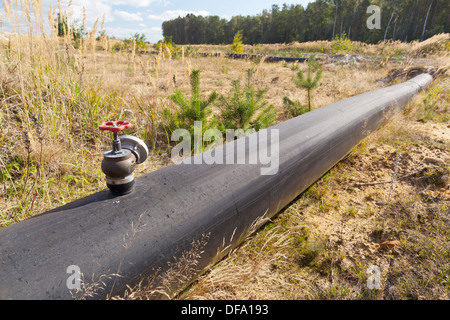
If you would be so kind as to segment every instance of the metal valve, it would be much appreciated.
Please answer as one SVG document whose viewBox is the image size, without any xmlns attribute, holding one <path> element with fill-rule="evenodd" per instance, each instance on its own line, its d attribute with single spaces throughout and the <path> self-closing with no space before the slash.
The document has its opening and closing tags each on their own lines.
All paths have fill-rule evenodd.
<svg viewBox="0 0 450 320">
<path fill-rule="evenodd" d="M 114 136 L 112 144 L 113 149 L 105 153 L 101 166 L 103 172 L 106 176 L 106 184 L 113 195 L 118 196 L 129 194 L 133 189 L 135 181 L 134 178 L 134 172 L 136 165 L 145 162 L 148 157 L 149 152 L 145 143 L 141 140 L 133 136 L 125 135 L 119 137 L 118 132 L 131 128 L 131 124 L 124 121 L 113 121 L 104 123 L 98 128 L 102 131 L 109 131 L 113 132 Z"/>
</svg>

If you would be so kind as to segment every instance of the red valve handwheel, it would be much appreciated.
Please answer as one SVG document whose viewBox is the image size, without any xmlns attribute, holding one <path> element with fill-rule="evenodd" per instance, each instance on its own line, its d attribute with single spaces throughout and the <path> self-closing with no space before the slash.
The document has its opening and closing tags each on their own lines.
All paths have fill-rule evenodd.
<svg viewBox="0 0 450 320">
<path fill-rule="evenodd" d="M 109 121 L 111 122 L 106 122 L 99 126 L 99 129 L 102 131 L 110 131 L 114 133 L 120 132 L 120 131 L 131 128 L 131 124 L 129 122 L 123 121 Z"/>
</svg>

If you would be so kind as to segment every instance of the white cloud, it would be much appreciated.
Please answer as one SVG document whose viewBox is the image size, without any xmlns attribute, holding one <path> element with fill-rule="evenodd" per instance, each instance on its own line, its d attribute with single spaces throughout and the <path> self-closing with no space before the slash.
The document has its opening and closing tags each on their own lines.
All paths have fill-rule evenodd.
<svg viewBox="0 0 450 320">
<path fill-rule="evenodd" d="M 140 8 L 149 6 L 152 4 L 157 3 L 166 5 L 165 4 L 168 2 L 164 0 L 112 0 L 107 2 L 113 5 L 126 5 Z"/>
<path fill-rule="evenodd" d="M 145 34 L 147 36 L 147 40 L 152 41 L 150 42 L 155 42 L 162 38 L 162 31 L 161 27 L 153 27 L 141 28 L 140 30 L 136 30 L 136 28 L 114 27 L 108 27 L 106 28 L 105 28 L 108 34 L 111 34 L 115 36 L 120 39 L 120 38 L 125 39 L 125 38 L 129 38 L 137 32 L 141 34 Z"/>
<path fill-rule="evenodd" d="M 91 24 L 98 19 L 100 24 L 105 15 L 105 22 L 112 22 L 115 20 L 113 12 L 112 7 L 108 2 L 103 0 L 98 1 L 78 0 L 72 2 L 70 9 L 73 13 L 73 18 L 81 22 L 83 18 L 83 8 L 85 9 L 86 15 L 86 20 L 87 24 Z M 62 1 L 62 10 L 67 10 L 67 5 L 64 5 Z M 56 12 L 58 9 L 56 6 Z M 54 3 L 53 8 L 55 9 Z"/>
<path fill-rule="evenodd" d="M 189 13 L 208 15 L 208 11 L 200 11 L 196 12 L 183 10 L 166 11 L 161 14 L 155 13 L 152 18 L 147 16 L 153 10 L 163 10 L 163 7 L 173 5 L 172 0 L 98 0 L 94 1 L 90 0 L 72 0 L 70 10 L 67 11 L 69 2 L 71 0 L 61 0 L 61 9 L 68 12 L 78 27 L 83 22 L 83 8 L 85 8 L 87 29 L 90 30 L 98 18 L 97 28 L 100 28 L 103 17 L 105 17 L 105 22 L 104 29 L 109 35 L 121 38 L 128 38 L 137 32 L 146 34 L 147 38 L 151 41 L 156 41 L 162 38 L 161 21 L 168 19 L 177 18 L 179 15 L 184 16 Z M 42 0 L 43 14 L 45 18 L 51 5 L 56 14 L 58 11 L 58 5 L 56 0 Z M 135 23 L 136 27 L 131 26 Z M 147 24 L 144 27 L 143 23 Z"/>
<path fill-rule="evenodd" d="M 121 5 L 131 6 L 137 8 L 148 7 L 153 4 L 159 4 L 166 5 L 171 3 L 167 0 L 98 0 L 94 1 L 90 0 L 72 0 L 72 6 L 83 6 L 87 7 L 96 3 L 100 3 L 104 5 L 114 6 Z M 42 0 L 43 4 L 49 6 L 51 3 L 53 7 L 57 7 L 57 0 Z M 67 7 L 70 0 L 61 0 L 61 5 L 63 9 Z"/>
<path fill-rule="evenodd" d="M 148 18 L 152 20 L 158 20 L 165 21 L 178 18 L 179 17 L 183 17 L 187 15 L 188 14 L 193 14 L 197 16 L 199 15 L 203 16 L 207 16 L 211 14 L 207 11 L 204 10 L 198 11 L 178 10 L 168 10 L 158 15 L 153 15 L 155 14 L 148 15 Z"/>
<path fill-rule="evenodd" d="M 111 22 L 115 21 L 115 18 L 122 19 L 128 21 L 142 21 L 142 18 L 135 14 L 115 9 L 114 6 L 125 5 L 130 7 L 139 8 L 150 7 L 152 4 L 167 5 L 171 3 L 166 0 L 98 0 L 94 1 L 90 0 L 73 0 L 70 9 L 73 13 L 73 18 L 79 21 L 82 21 L 83 13 L 83 7 L 85 10 L 87 23 L 91 24 L 98 19 L 100 22 L 105 14 L 105 22 Z M 44 9 L 44 16 L 50 6 L 58 12 L 58 6 L 55 0 L 43 0 L 42 5 Z M 61 0 L 61 6 L 62 10 L 66 11 L 70 0 Z"/>
<path fill-rule="evenodd" d="M 141 13 L 130 13 L 128 12 L 115 9 L 114 11 L 114 15 L 119 19 L 127 21 L 143 21 L 143 19 L 140 14 Z"/>
</svg>

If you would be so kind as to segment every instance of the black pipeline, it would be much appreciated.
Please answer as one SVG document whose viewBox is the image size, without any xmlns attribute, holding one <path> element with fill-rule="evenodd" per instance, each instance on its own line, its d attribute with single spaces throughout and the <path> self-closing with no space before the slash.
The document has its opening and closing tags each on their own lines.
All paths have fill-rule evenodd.
<svg viewBox="0 0 450 320">
<path fill-rule="evenodd" d="M 172 165 L 136 179 L 134 192 L 121 197 L 114 197 L 106 190 L 0 230 L 0 299 L 72 299 L 81 274 L 81 283 L 87 286 L 104 281 L 103 289 L 97 288 L 91 298 L 100 299 L 122 294 L 128 285 L 132 287 L 145 278 L 156 289 L 172 294 L 183 288 L 196 276 L 239 244 L 248 232 L 277 213 L 337 163 L 367 136 L 385 123 L 391 116 L 405 107 L 415 94 L 432 82 L 431 75 L 423 74 L 404 83 L 349 98 L 329 105 L 272 127 L 268 131 L 278 133 L 278 166 L 275 175 L 261 175 L 267 164 L 250 164 L 248 160 L 240 164 L 205 164 L 205 160 L 223 147 L 223 158 L 238 157 L 238 147 L 244 141 L 250 141 L 251 136 L 240 139 L 203 154 L 203 164 L 190 164 Z M 246 144 L 245 157 L 251 160 L 258 150 Z M 256 137 L 262 138 L 261 133 L 255 133 Z M 268 150 L 277 150 L 269 145 Z M 165 295 L 154 295 L 159 299 Z"/>
</svg>

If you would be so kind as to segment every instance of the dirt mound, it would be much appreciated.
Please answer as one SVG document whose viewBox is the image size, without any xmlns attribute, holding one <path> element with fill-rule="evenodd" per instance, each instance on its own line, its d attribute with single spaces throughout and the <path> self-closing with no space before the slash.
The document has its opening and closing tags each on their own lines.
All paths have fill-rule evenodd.
<svg viewBox="0 0 450 320">
<path fill-rule="evenodd" d="M 439 75 L 443 74 L 447 71 L 448 67 L 444 66 L 445 67 L 427 66 L 409 66 L 407 67 L 395 68 L 389 71 L 387 76 L 378 80 L 378 82 L 384 83 L 386 84 L 390 84 L 394 82 L 399 82 L 406 81 L 419 75 L 423 73 L 427 73 L 433 76 L 433 78 L 437 78 Z"/>
</svg>

